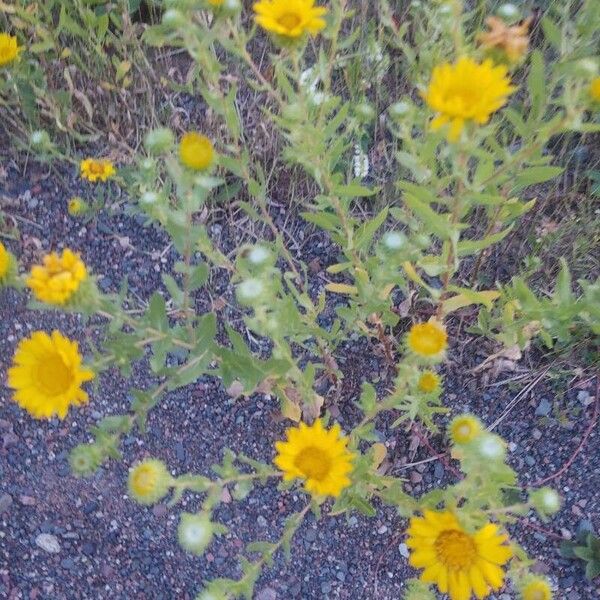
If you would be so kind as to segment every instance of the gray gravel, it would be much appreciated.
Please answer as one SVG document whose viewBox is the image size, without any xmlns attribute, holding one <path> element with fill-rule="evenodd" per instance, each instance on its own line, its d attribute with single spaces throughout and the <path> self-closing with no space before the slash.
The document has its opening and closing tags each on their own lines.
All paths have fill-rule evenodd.
<svg viewBox="0 0 600 600">
<path fill-rule="evenodd" d="M 221 504 L 215 516 L 231 530 L 212 544 L 204 558 L 194 558 L 180 549 L 176 541 L 177 513 L 163 505 L 143 508 L 127 498 L 124 483 L 129 465 L 148 455 L 163 459 L 175 475 L 190 471 L 206 473 L 228 447 L 267 461 L 273 457 L 273 442 L 281 437 L 285 425 L 277 419 L 277 402 L 262 396 L 232 401 L 216 379 L 205 377 L 185 389 L 167 395 L 151 415 L 147 437 L 125 439 L 123 463 L 110 462 L 88 481 L 71 477 L 67 462 L 69 448 L 88 439 L 86 432 L 100 415 L 128 410 L 127 387 L 145 385 L 145 368 L 139 365 L 128 383 L 112 372 L 104 376 L 89 405 L 71 412 L 65 421 L 34 422 L 10 400 L 9 391 L 0 385 L 0 597 L 14 599 L 194 599 L 203 579 L 237 575 L 236 558 L 245 543 L 258 539 L 277 539 L 285 516 L 303 506 L 304 496 L 298 492 L 279 493 L 273 485 L 255 489 L 243 503 L 232 501 Z M 407 524 L 389 508 L 381 507 L 376 518 L 368 519 L 356 514 L 327 518 L 317 524 L 309 516 L 294 540 L 290 565 L 280 557 L 257 583 L 256 600 L 368 599 L 395 600 L 401 597 L 404 581 L 415 573 L 407 566 L 407 550 L 401 533 Z M 21 243 L 7 243 L 28 264 L 40 245 L 46 250 L 68 244 L 81 252 L 106 290 L 115 290 L 123 276 L 128 276 L 132 293 L 142 300 L 160 285 L 160 273 L 168 270 L 175 257 L 169 251 L 162 260 L 155 258 L 168 244 L 161 233 L 141 227 L 139 220 L 106 211 L 86 226 L 66 216 L 65 201 L 75 193 L 85 193 L 85 187 L 68 174 L 69 190 L 53 177 L 43 178 L 34 170 L 19 178 L 13 171 L 0 186 L 4 195 L 16 201 L 8 213 L 20 218 Z M 552 523 L 515 526 L 514 533 L 536 560 L 536 570 L 547 574 L 560 590 L 556 598 L 590 600 L 599 596 L 598 586 L 585 582 L 581 565 L 559 558 L 556 536 L 571 536 L 581 527 L 600 529 L 598 430 L 593 431 L 586 448 L 567 473 L 555 482 L 565 498 L 565 507 Z M 524 485 L 556 471 L 570 456 L 586 424 L 581 392 L 593 395 L 593 381 L 583 390 L 566 390 L 562 398 L 543 384 L 513 409 L 497 430 L 512 442 L 510 456 Z M 488 352 L 481 344 L 468 344 L 466 351 L 462 342 L 451 348 L 447 370 L 447 404 L 456 411 L 473 410 L 489 424 L 496 419 L 521 386 L 484 387 L 486 382 L 467 374 Z M 34 328 L 56 328 L 83 341 L 97 333 L 92 325 L 85 329 L 77 316 L 26 311 L 23 295 L 0 291 L 0 349 L 2 382 L 17 341 Z M 340 402 L 333 409 L 342 426 L 349 428 L 358 416 L 353 402 L 364 378 L 385 378 L 385 369 L 365 339 L 349 343 L 340 362 L 345 375 Z M 401 431 L 390 431 L 388 421 L 380 420 L 377 427 L 387 441 L 391 470 L 407 478 L 406 489 L 419 494 L 448 479 L 442 464 L 436 461 L 405 471 L 401 465 L 428 456 L 426 448 L 409 457 L 408 440 Z M 335 261 L 335 252 L 327 240 L 306 236 L 303 251 L 316 272 Z M 218 221 L 220 238 L 227 250 L 235 246 L 236 229 Z M 226 280 L 214 277 L 211 294 L 232 297 Z M 199 500 L 188 494 L 179 508 L 192 511 Z M 197 310 L 209 310 L 209 298 L 198 297 Z M 240 314 L 224 312 L 225 318 L 239 324 Z M 441 438 L 432 439 L 436 448 L 445 445 Z M 496 598 L 514 598 L 509 590 Z"/>
</svg>

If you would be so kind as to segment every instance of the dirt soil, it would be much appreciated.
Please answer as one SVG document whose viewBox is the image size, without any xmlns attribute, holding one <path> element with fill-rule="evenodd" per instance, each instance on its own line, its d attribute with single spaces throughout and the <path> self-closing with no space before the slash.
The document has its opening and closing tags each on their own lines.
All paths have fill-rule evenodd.
<svg viewBox="0 0 600 600">
<path fill-rule="evenodd" d="M 5 385 L 6 370 L 18 341 L 35 329 L 58 329 L 84 343 L 99 332 L 98 323 L 85 326 L 77 316 L 27 310 L 25 294 L 2 290 L 0 304 L 0 599 L 192 599 L 201 589 L 202 581 L 221 576 L 236 576 L 236 557 L 248 541 L 278 538 L 285 516 L 306 504 L 302 492 L 278 492 L 275 486 L 257 487 L 242 504 L 226 498 L 215 516 L 230 528 L 201 559 L 185 553 L 175 540 L 179 509 L 193 510 L 199 500 L 189 494 L 176 509 L 141 507 L 127 497 L 125 485 L 128 466 L 146 455 L 163 459 L 175 475 L 191 471 L 206 474 L 227 447 L 267 461 L 273 458 L 273 443 L 282 436 L 286 425 L 278 420 L 276 400 L 260 395 L 233 401 L 218 380 L 205 376 L 183 390 L 168 394 L 150 416 L 147 436 L 125 438 L 123 446 L 124 462 L 110 462 L 88 481 L 71 476 L 67 460 L 70 448 L 90 438 L 86 432 L 102 415 L 128 411 L 127 388 L 148 386 L 145 365 L 137 366 L 130 382 L 111 372 L 105 374 L 87 406 L 72 411 L 64 421 L 36 422 L 14 404 Z M 569 372 L 557 381 L 546 376 L 516 403 L 510 402 L 544 371 L 543 357 L 527 354 L 516 371 L 494 377 L 469 372 L 487 356 L 489 347 L 463 333 L 450 346 L 444 403 L 452 409 L 451 416 L 467 409 L 476 413 L 489 425 L 502 418 L 495 430 L 510 441 L 510 460 L 525 485 L 554 474 L 570 459 L 592 417 L 596 381 Z M 85 225 L 66 215 L 66 200 L 74 194 L 88 195 L 90 190 L 69 171 L 49 174 L 31 167 L 24 175 L 9 167 L 0 188 L 4 210 L 18 222 L 22 241 L 4 240 L 27 267 L 44 252 L 68 245 L 80 252 L 105 291 L 116 291 L 123 276 L 128 276 L 131 293 L 142 304 L 160 284 L 161 273 L 168 272 L 175 257 L 164 235 L 117 210 L 107 210 Z M 391 508 L 381 507 L 372 520 L 357 514 L 306 520 L 292 543 L 292 562 L 286 563 L 280 555 L 256 586 L 256 600 L 396 600 L 402 597 L 405 581 L 415 574 L 408 565 L 402 531 L 407 525 Z M 564 508 L 550 523 L 541 523 L 533 514 L 515 524 L 512 532 L 536 560 L 535 570 L 549 575 L 560 600 L 589 600 L 600 597 L 600 582 L 587 583 L 580 563 L 562 559 L 557 551 L 560 540 L 582 530 L 600 530 L 600 471 L 598 427 L 594 429 L 569 469 L 551 482 L 564 496 Z M 412 452 L 408 435 L 382 419 L 376 426 L 388 444 L 389 472 L 406 477 L 406 489 L 419 494 L 453 478 L 438 459 L 413 467 L 404 466 L 433 455 L 425 445 Z M 357 338 L 344 346 L 339 363 L 345 375 L 340 401 L 330 409 L 343 428 L 350 428 L 358 415 L 353 403 L 363 380 L 386 382 L 387 372 L 373 344 Z M 324 285 L 318 271 L 337 261 L 333 247 L 322 237 L 307 232 L 293 250 L 314 267 L 314 289 Z M 231 250 L 244 230 L 218 212 L 208 229 L 225 250 Z M 222 297 L 234 305 L 229 283 L 217 274 L 197 302 L 198 311 L 208 311 L 210 297 Z M 240 326 L 241 315 L 229 306 L 219 316 Z M 446 450 L 446 441 L 439 435 L 430 441 L 437 452 Z M 517 597 L 511 589 L 489 598 L 507 600 Z M 282 207 L 276 211 L 278 222 L 290 217 Z"/>
</svg>

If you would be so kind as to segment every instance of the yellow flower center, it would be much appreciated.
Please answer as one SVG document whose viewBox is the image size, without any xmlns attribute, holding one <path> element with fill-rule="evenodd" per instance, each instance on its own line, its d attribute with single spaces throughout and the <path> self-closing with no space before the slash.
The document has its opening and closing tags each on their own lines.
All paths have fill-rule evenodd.
<svg viewBox="0 0 600 600">
<path fill-rule="evenodd" d="M 306 478 L 313 479 L 317 481 L 323 481 L 330 471 L 331 465 L 331 461 L 329 457 L 318 448 L 309 446 L 301 450 L 295 459 L 294 463 L 297 468 L 303 473 Z"/>
<path fill-rule="evenodd" d="M 297 13 L 293 13 L 289 12 L 290 13 L 285 13 L 277 19 L 277 22 L 283 27 L 289 31 L 294 29 L 301 23 L 301 19 Z"/>
<path fill-rule="evenodd" d="M 474 543 L 469 535 L 458 530 L 446 530 L 441 532 L 434 543 L 434 547 L 439 561 L 452 571 L 464 570 L 470 567 L 474 562 L 477 556 L 477 551 Z"/>
<path fill-rule="evenodd" d="M 37 369 L 37 374 L 39 387 L 46 393 L 51 396 L 56 396 L 64 393 L 68 390 L 72 383 L 72 373 L 59 354 L 48 355 L 38 362 Z"/>
<path fill-rule="evenodd" d="M 156 484 L 156 475 L 153 470 L 143 467 L 138 469 L 133 478 L 133 485 L 136 491 L 141 494 L 147 493 L 152 491 Z"/>
<path fill-rule="evenodd" d="M 91 173 L 97 175 L 102 175 L 105 170 L 105 165 L 99 162 L 91 162 L 88 167 L 90 172 Z"/>
<path fill-rule="evenodd" d="M 419 389 L 424 392 L 427 393 L 431 392 L 435 390 L 438 384 L 438 376 L 431 372 L 427 372 L 422 374 L 419 380 L 418 385 Z"/>
</svg>

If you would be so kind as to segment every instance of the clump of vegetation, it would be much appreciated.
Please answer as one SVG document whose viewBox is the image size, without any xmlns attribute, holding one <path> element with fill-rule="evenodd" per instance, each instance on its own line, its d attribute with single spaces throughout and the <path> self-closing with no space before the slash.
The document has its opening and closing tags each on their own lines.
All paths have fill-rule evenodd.
<svg viewBox="0 0 600 600">
<path fill-rule="evenodd" d="M 363 39 L 355 10 L 344 0 L 318 5 L 312 0 L 259 0 L 249 13 L 235 0 L 165 1 L 161 21 L 144 29 L 143 42 L 152 48 L 182 48 L 194 59 L 187 81 L 209 109 L 200 131 L 177 132 L 167 125 L 147 130 L 130 164 L 119 169 L 111 151 L 77 160 L 41 126 L 51 101 L 56 127 L 78 141 L 85 137 L 73 126 L 65 127 L 73 98 L 88 106 L 74 86 L 68 99 L 46 94 L 43 65 L 55 55 L 61 30 L 78 40 L 80 27 L 63 4 L 57 33 L 48 27 L 58 7 L 27 9 L 19 3 L 7 14 L 12 33 L 0 38 L 1 68 L 7 73 L 0 94 L 18 133 L 34 125 L 30 146 L 44 161 L 71 160 L 93 192 L 95 207 L 118 185 L 132 198 L 126 208 L 167 233 L 179 257 L 141 314 L 129 312 L 127 284 L 116 294 L 102 292 L 84 258 L 68 249 L 48 254 L 24 276 L 18 275 L 18 260 L 0 245 L 0 283 L 10 286 L 26 285 L 35 297 L 32 307 L 57 309 L 103 319 L 103 340 L 86 362 L 77 343 L 58 332 L 36 331 L 19 342 L 6 380 L 16 402 L 34 418 L 65 417 L 71 409 L 91 401 L 83 386 L 114 366 L 127 378 L 135 362 L 147 360 L 155 386 L 130 390 L 130 412 L 104 416 L 91 431 L 95 441 L 72 449 L 71 466 L 76 475 L 89 475 L 108 459 L 120 460 L 121 437 L 145 430 L 148 415 L 165 394 L 207 375 L 219 377 L 232 396 L 268 393 L 279 399 L 282 416 L 290 421 L 285 440 L 273 440 L 273 465 L 230 449 L 209 476 L 190 473 L 175 478 L 161 461 L 150 459 L 132 467 L 127 485 L 131 497 L 146 506 L 164 499 L 174 508 L 186 493 L 202 497 L 198 512 L 181 514 L 177 536 L 183 549 L 200 556 L 227 527 L 213 516 L 227 486 L 236 500 L 243 500 L 255 486 L 275 478 L 282 493 L 300 483 L 306 498 L 304 509 L 288 517 L 278 542 L 257 541 L 247 546 L 240 561 L 241 578 L 205 581 L 199 600 L 251 597 L 259 575 L 280 549 L 289 554 L 292 537 L 310 510 L 318 518 L 353 510 L 376 515 L 375 499 L 392 506 L 409 522 L 406 532 L 411 564 L 421 576 L 408 584 L 406 598 L 433 598 L 438 591 L 454 600 L 486 597 L 510 581 L 525 600 L 552 597 L 548 582 L 529 573 L 531 561 L 506 526 L 532 510 L 545 519 L 560 510 L 560 496 L 550 488 L 522 489 L 506 458 L 507 441 L 489 431 L 476 415 L 458 415 L 447 428 L 458 481 L 415 498 L 405 491 L 402 479 L 378 472 L 387 450 L 375 432 L 375 418 L 392 413 L 395 427 L 439 429 L 444 385 L 441 367 L 454 340 L 448 325 L 466 306 L 479 314 L 477 331 L 521 347 L 538 336 L 548 345 L 599 335 L 598 282 L 581 280 L 576 294 L 566 262 L 562 263 L 553 294 L 537 295 L 520 276 L 506 286 L 480 285 L 478 275 L 492 248 L 501 243 L 535 206 L 538 187 L 563 173 L 548 148 L 556 135 L 600 132 L 596 43 L 600 16 L 592 0 L 582 2 L 571 18 L 549 12 L 542 21 L 543 46 L 530 48 L 530 19 L 507 5 L 482 28 L 481 10 L 470 11 L 461 0 L 412 3 L 402 24 L 386 0 L 369 9 L 368 39 Z M 278 183 L 274 171 L 303 171 L 307 191 L 301 216 L 335 244 L 339 258 L 325 270 L 329 281 L 316 292 L 309 285 L 309 267 L 292 252 L 269 212 L 269 199 Z M 342 343 L 363 336 L 379 346 L 395 380 L 382 394 L 367 380 L 355 402 L 362 417 L 349 432 L 334 423 L 318 381 L 343 377 L 336 360 Z M 226 340 L 218 336 L 216 311 L 198 314 L 194 300 L 217 268 L 229 276 L 248 331 L 269 341 L 269 356 L 258 356 L 240 333 L 225 323 Z M 212 203 L 233 200 L 269 235 L 225 255 L 198 216 Z M 127 12 L 110 13 L 79 7 L 92 43 L 101 54 L 107 35 L 115 48 L 129 48 Z M 238 95 L 242 89 L 260 96 L 263 119 L 283 148 L 269 164 L 240 113 Z M 410 85 L 400 97 L 373 98 L 376 85 L 385 90 L 388 67 L 396 63 Z M 128 87 L 134 62 L 113 54 L 113 86 Z M 384 169 L 371 167 L 372 144 L 378 127 L 384 127 Z M 255 63 L 251 47 L 269 43 L 268 66 Z M 399 312 L 397 299 L 416 298 L 423 310 Z M 68 207 L 72 217 L 86 213 L 87 202 L 75 197 Z M 334 299 L 336 319 L 327 326 L 321 316 Z M 36 25 L 44 40 L 28 44 L 28 31 Z"/>
</svg>

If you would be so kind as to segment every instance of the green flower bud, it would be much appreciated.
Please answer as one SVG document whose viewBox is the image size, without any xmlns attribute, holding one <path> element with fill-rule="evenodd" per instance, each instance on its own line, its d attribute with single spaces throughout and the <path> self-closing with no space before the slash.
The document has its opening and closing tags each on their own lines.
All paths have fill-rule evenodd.
<svg viewBox="0 0 600 600">
<path fill-rule="evenodd" d="M 494 461 L 504 461 L 506 454 L 506 444 L 499 436 L 492 434 L 484 434 L 479 437 L 477 441 L 477 449 L 482 458 Z"/>
<path fill-rule="evenodd" d="M 243 304 L 247 305 L 251 305 L 257 302 L 264 294 L 266 290 L 265 283 L 259 279 L 255 278 L 251 278 L 244 281 L 238 285 L 236 290 L 238 301 Z"/>
<path fill-rule="evenodd" d="M 411 110 L 412 106 L 409 102 L 405 101 L 398 101 L 389 107 L 388 111 L 393 120 L 400 120 L 408 114 Z"/>
<path fill-rule="evenodd" d="M 93 474 L 100 466 L 103 460 L 103 454 L 100 448 L 95 444 L 80 444 L 72 449 L 69 456 L 69 461 L 72 473 L 78 476 L 88 476 Z"/>
<path fill-rule="evenodd" d="M 360 102 L 355 108 L 355 113 L 357 118 L 362 122 L 367 123 L 373 120 L 376 116 L 376 112 L 374 108 L 370 103 L 366 102 Z"/>
<path fill-rule="evenodd" d="M 33 146 L 37 148 L 47 148 L 52 145 L 48 133 L 44 130 L 37 130 L 31 133 L 30 141 Z"/>
<path fill-rule="evenodd" d="M 407 238 L 405 234 L 401 232 L 394 231 L 390 231 L 385 234 L 382 238 L 382 243 L 386 250 L 392 251 L 396 251 L 401 249 L 405 247 L 407 243 Z"/>
<path fill-rule="evenodd" d="M 156 203 L 159 199 L 159 194 L 153 191 L 145 191 L 140 198 L 140 203 L 147 205 L 151 205 Z"/>
<path fill-rule="evenodd" d="M 167 494 L 173 482 L 173 480 L 164 463 L 159 460 L 153 459 L 147 459 L 135 465 L 130 471 L 128 479 L 128 490 L 131 495 L 138 503 L 148 505 L 155 504 Z"/>
<path fill-rule="evenodd" d="M 511 3 L 506 3 L 498 7 L 497 14 L 505 20 L 510 23 L 515 22 L 520 18 L 520 12 L 517 6 Z"/>
<path fill-rule="evenodd" d="M 197 555 L 202 555 L 210 543 L 213 537 L 213 526 L 208 515 L 202 514 L 182 513 L 178 528 L 178 539 L 181 546 L 190 553 Z"/>
<path fill-rule="evenodd" d="M 582 77 L 591 78 L 595 77 L 598 73 L 598 64 L 595 59 L 590 57 L 586 57 L 581 59 L 575 63 L 575 67 L 577 74 Z"/>
<path fill-rule="evenodd" d="M 187 22 L 185 15 L 180 11 L 176 9 L 171 8 L 166 11 L 163 15 L 162 20 L 162 24 L 165 26 L 175 28 L 182 26 Z"/>
<path fill-rule="evenodd" d="M 144 143 L 147 150 L 152 154 L 161 154 L 169 151 L 172 147 L 174 143 L 174 137 L 172 131 L 167 128 L 160 128 L 158 129 L 152 130 L 146 134 Z"/>
<path fill-rule="evenodd" d="M 552 515 L 559 511 L 561 507 L 561 497 L 555 490 L 549 487 L 543 487 L 531 493 L 529 498 L 531 503 L 538 512 L 543 515 Z"/>
</svg>

